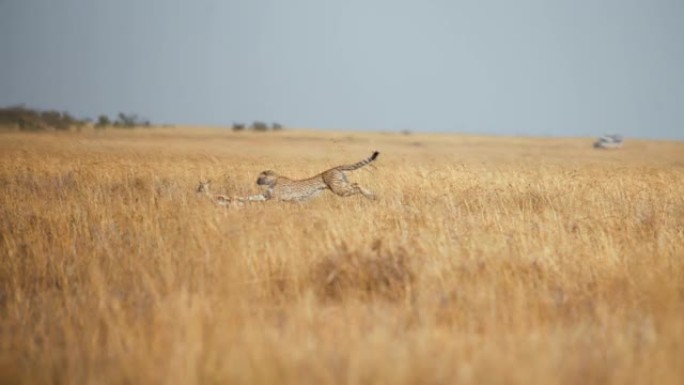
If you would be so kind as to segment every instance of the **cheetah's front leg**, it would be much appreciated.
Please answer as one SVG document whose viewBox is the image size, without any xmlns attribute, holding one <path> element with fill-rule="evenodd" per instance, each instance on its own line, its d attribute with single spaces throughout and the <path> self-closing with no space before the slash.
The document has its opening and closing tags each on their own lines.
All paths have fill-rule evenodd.
<svg viewBox="0 0 684 385">
<path fill-rule="evenodd" d="M 269 199 L 263 194 L 256 194 L 258 195 L 253 195 L 245 197 L 235 197 L 234 199 L 240 202 L 248 202 L 261 201 L 265 201 Z"/>
</svg>

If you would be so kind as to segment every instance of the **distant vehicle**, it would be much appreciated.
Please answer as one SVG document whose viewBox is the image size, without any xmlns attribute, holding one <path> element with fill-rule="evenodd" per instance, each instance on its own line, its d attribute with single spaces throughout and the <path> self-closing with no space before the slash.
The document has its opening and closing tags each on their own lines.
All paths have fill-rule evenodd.
<svg viewBox="0 0 684 385">
<path fill-rule="evenodd" d="M 616 149 L 622 147 L 624 140 L 622 135 L 616 134 L 608 134 L 598 138 L 594 144 L 594 148 L 611 149 Z"/>
</svg>

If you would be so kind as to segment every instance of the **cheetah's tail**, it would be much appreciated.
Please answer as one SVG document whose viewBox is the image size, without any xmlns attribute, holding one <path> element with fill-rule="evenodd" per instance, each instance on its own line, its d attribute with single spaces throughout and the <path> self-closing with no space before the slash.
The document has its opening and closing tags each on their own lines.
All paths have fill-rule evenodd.
<svg viewBox="0 0 684 385">
<path fill-rule="evenodd" d="M 374 151 L 371 156 L 363 160 L 351 165 L 345 165 L 338 167 L 339 170 L 348 171 L 352 171 L 360 168 L 376 160 L 376 159 L 379 155 L 379 151 Z"/>
</svg>

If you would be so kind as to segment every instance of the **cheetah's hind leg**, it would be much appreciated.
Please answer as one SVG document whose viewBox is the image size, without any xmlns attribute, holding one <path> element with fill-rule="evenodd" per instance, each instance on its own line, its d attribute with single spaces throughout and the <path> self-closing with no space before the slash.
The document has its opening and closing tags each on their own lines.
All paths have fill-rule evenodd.
<svg viewBox="0 0 684 385">
<path fill-rule="evenodd" d="M 347 197 L 358 194 L 361 194 L 365 197 L 372 200 L 376 199 L 375 195 L 370 191 L 362 187 L 356 183 L 350 183 L 352 184 L 332 185 L 330 186 L 331 190 L 337 195 L 343 197 Z"/>
<path fill-rule="evenodd" d="M 359 183 L 353 183 L 352 186 L 360 193 L 367 198 L 371 200 L 375 200 L 377 199 L 376 195 L 372 192 L 359 185 L 357 184 Z"/>
</svg>

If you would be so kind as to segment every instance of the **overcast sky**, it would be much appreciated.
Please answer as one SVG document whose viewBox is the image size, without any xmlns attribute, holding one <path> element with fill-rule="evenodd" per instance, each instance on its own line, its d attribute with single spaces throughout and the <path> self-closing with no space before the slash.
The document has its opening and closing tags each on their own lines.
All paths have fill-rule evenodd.
<svg viewBox="0 0 684 385">
<path fill-rule="evenodd" d="M 219 125 L 260 120 L 296 127 L 387 130 L 441 131 L 517 135 L 581 136 L 615 132 L 629 136 L 684 139 L 684 0 L 465 0 L 251 0 L 237 1 L 215 0 L 0 0 L 0 106 L 24 104 L 31 107 L 67 110 L 78 116 L 94 117 L 101 113 L 133 112 L 159 123 Z"/>
</svg>

